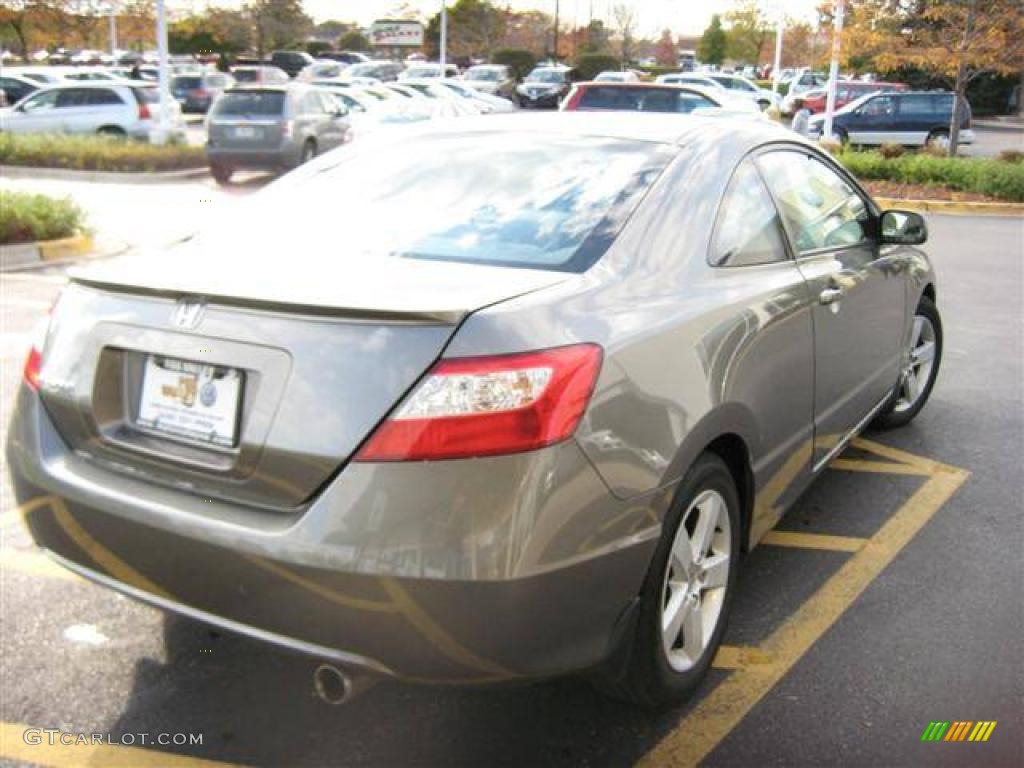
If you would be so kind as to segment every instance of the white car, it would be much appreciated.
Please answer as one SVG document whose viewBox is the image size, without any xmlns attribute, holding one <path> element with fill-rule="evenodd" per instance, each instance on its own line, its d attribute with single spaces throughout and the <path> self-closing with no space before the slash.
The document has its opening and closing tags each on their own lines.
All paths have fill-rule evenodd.
<svg viewBox="0 0 1024 768">
<path fill-rule="evenodd" d="M 409 66 L 405 71 L 398 75 L 398 79 L 402 81 L 408 80 L 437 79 L 441 78 L 441 69 L 439 63 L 417 63 Z M 446 64 L 445 67 L 444 77 L 449 78 L 457 77 L 459 73 L 457 66 L 453 64 Z"/>
<path fill-rule="evenodd" d="M 454 81 L 450 79 L 444 79 L 435 82 L 438 87 L 446 88 L 470 102 L 475 106 L 479 108 L 482 114 L 513 112 L 518 110 L 518 105 L 504 98 L 485 92 L 477 90 L 461 81 Z"/>
<path fill-rule="evenodd" d="M 598 74 L 594 79 L 595 82 L 639 82 L 639 77 L 632 71 L 627 70 L 623 71 L 604 71 Z"/>
<path fill-rule="evenodd" d="M 758 87 L 755 83 L 743 76 L 734 74 L 723 74 L 713 73 L 706 77 L 718 83 L 730 91 L 754 100 L 762 110 L 772 106 L 779 108 L 781 104 L 781 97 L 771 90 Z"/>
<path fill-rule="evenodd" d="M 730 110 L 743 112 L 750 111 L 760 111 L 761 107 L 756 99 L 749 93 L 731 90 L 708 74 L 684 72 L 661 75 L 654 82 L 664 84 L 698 86 L 715 95 L 717 101 L 724 107 Z"/>
<path fill-rule="evenodd" d="M 321 79 L 339 78 L 342 74 L 350 65 L 344 62 L 327 59 L 319 59 L 305 67 L 300 71 L 296 79 L 302 82 L 310 82 Z"/>
<path fill-rule="evenodd" d="M 159 93 L 156 87 L 134 83 L 115 83 L 81 82 L 44 88 L 24 98 L 16 105 L 0 110 L 0 131 L 15 133 L 51 133 L 100 134 L 149 140 L 159 125 L 160 112 Z M 168 123 L 173 134 L 184 135 L 184 125 L 179 104 L 168 97 Z"/>
</svg>

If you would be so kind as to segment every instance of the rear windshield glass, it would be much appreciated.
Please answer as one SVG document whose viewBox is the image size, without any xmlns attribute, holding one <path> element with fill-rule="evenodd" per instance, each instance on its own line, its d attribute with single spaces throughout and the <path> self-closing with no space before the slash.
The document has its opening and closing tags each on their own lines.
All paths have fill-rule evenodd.
<svg viewBox="0 0 1024 768">
<path fill-rule="evenodd" d="M 282 113 L 286 95 L 280 91 L 238 91 L 224 93 L 216 102 L 212 113 L 217 116 L 277 116 Z"/>
<path fill-rule="evenodd" d="M 198 89 L 201 85 L 201 78 L 192 76 L 180 76 L 172 79 L 171 84 L 171 88 Z"/>
<path fill-rule="evenodd" d="M 716 107 L 715 103 L 701 95 L 688 91 L 664 88 L 632 87 L 613 87 L 589 86 L 584 91 L 578 104 L 580 109 L 598 109 L 668 113 L 687 113 L 699 108 Z"/>
<path fill-rule="evenodd" d="M 154 87 L 150 88 L 133 88 L 137 100 L 139 103 L 150 104 L 159 104 L 159 90 Z"/>
<path fill-rule="evenodd" d="M 304 250 L 302 257 L 318 261 L 357 260 L 396 257 L 578 272 L 590 267 L 607 249 L 642 196 L 670 160 L 674 150 L 666 145 L 601 137 L 573 137 L 488 133 L 415 136 L 362 152 L 354 143 L 337 165 L 295 185 L 284 185 L 276 195 L 270 189 L 261 202 L 276 210 L 287 205 L 291 231 L 303 231 L 315 241 L 340 246 Z M 338 226 L 343 222 L 344 237 L 338 240 Z M 299 194 L 303 205 L 294 204 Z"/>
<path fill-rule="evenodd" d="M 262 73 L 260 70 L 252 69 L 239 69 L 232 73 L 235 79 L 239 82 L 255 82 L 260 79 Z"/>
</svg>

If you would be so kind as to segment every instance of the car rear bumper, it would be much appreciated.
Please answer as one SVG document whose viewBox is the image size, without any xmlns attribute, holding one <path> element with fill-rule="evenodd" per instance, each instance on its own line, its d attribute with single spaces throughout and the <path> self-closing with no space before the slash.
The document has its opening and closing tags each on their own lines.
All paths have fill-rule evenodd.
<svg viewBox="0 0 1024 768">
<path fill-rule="evenodd" d="M 250 636 L 377 674 L 421 681 L 482 682 L 549 676 L 595 666 L 610 654 L 617 624 L 642 586 L 670 494 L 663 490 L 642 501 L 616 502 L 573 441 L 530 454 L 434 464 L 349 464 L 317 499 L 293 515 L 250 509 L 151 484 L 100 466 L 71 452 L 59 437 L 35 393 L 23 386 L 8 439 L 8 459 L 16 496 L 35 541 L 70 569 L 133 597 Z"/>
<path fill-rule="evenodd" d="M 277 148 L 261 149 L 238 149 L 221 146 L 213 147 L 207 145 L 206 150 L 207 159 L 212 164 L 220 164 L 236 168 L 247 168 L 263 170 L 269 170 L 296 167 L 301 161 L 301 148 L 289 146 Z"/>
<path fill-rule="evenodd" d="M 562 92 L 552 92 L 533 96 L 526 94 L 518 93 L 519 102 L 522 107 L 527 108 L 555 108 L 558 106 L 562 96 Z"/>
</svg>

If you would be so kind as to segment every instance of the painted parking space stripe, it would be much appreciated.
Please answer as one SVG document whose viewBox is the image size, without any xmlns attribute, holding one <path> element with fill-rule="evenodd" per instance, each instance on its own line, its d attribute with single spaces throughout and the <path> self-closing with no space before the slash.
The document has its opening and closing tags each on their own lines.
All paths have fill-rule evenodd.
<svg viewBox="0 0 1024 768">
<path fill-rule="evenodd" d="M 639 764 L 645 768 L 660 768 L 664 766 L 696 766 L 713 750 L 835 623 L 969 477 L 967 471 L 930 462 L 934 469 L 932 475 L 866 543 L 759 647 L 771 657 L 770 663 L 747 666 L 733 673 L 701 700 L 682 721 L 642 758 Z"/>
<path fill-rule="evenodd" d="M 102 766 L 106 768 L 224 768 L 235 764 L 213 761 L 162 751 L 131 746 L 119 746 L 95 744 L 61 744 L 58 739 L 52 746 L 44 733 L 40 744 L 26 743 L 26 731 L 39 730 L 25 724 L 2 722 L 0 726 L 0 758 L 43 766 L 57 766 L 61 768 L 77 768 L 89 766 Z"/>
<path fill-rule="evenodd" d="M 765 534 L 761 540 L 760 544 L 774 546 L 825 550 L 843 552 L 857 552 L 867 543 L 868 539 L 856 537 L 772 530 Z"/>
</svg>

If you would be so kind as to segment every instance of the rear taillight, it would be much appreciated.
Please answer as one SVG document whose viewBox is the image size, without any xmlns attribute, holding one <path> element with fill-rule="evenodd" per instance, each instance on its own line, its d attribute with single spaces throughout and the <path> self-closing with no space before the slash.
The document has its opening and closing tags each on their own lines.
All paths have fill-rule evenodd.
<svg viewBox="0 0 1024 768">
<path fill-rule="evenodd" d="M 42 355 L 40 349 L 33 345 L 30 349 L 24 365 L 23 373 L 25 382 L 35 391 L 39 391 L 39 379 L 42 363 Z"/>
<path fill-rule="evenodd" d="M 146 103 L 139 103 L 138 108 L 138 120 L 148 120 L 152 118 L 151 111 Z"/>
<path fill-rule="evenodd" d="M 563 441 L 573 434 L 589 402 L 601 365 L 602 349 L 595 344 L 582 344 L 520 354 L 449 359 L 438 362 L 395 412 L 377 428 L 354 459 L 363 462 L 435 460 L 497 455 L 533 450 Z"/>
<path fill-rule="evenodd" d="M 284 120 L 282 123 L 282 137 L 286 139 L 291 139 L 293 136 L 293 121 L 289 120 Z"/>
</svg>

